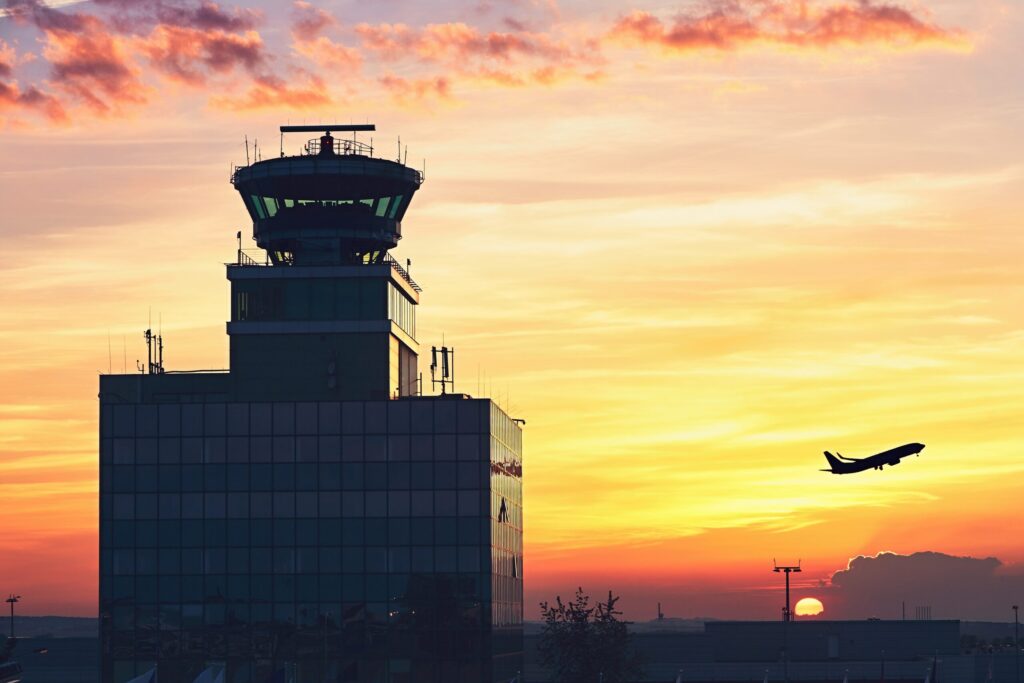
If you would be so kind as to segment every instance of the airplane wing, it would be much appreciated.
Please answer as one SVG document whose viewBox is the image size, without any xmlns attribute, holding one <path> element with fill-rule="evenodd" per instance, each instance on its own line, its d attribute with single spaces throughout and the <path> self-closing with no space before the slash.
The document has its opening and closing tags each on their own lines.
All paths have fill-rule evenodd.
<svg viewBox="0 0 1024 683">
<path fill-rule="evenodd" d="M 861 459 L 844 456 L 837 452 L 836 454 L 838 458 L 850 462 L 858 462 L 863 459 Z"/>
</svg>

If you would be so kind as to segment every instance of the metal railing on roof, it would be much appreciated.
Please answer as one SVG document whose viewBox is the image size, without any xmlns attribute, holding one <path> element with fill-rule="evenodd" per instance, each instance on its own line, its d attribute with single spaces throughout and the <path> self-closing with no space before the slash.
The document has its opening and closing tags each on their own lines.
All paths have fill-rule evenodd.
<svg viewBox="0 0 1024 683">
<path fill-rule="evenodd" d="M 227 265 L 246 267 L 273 267 L 266 252 L 262 250 L 247 250 L 238 249 L 237 254 L 237 262 Z M 386 253 L 381 261 L 376 262 L 372 261 L 345 265 L 388 265 L 397 272 L 400 277 L 407 282 L 414 291 L 421 293 L 422 289 L 405 268 L 391 254 Z M 250 252 L 263 258 L 262 262 L 252 257 Z M 276 266 L 280 267 L 290 267 L 288 266 Z"/>
<path fill-rule="evenodd" d="M 416 292 L 421 293 L 422 289 L 411 277 L 407 270 L 392 256 L 390 254 L 386 254 L 384 259 L 385 263 L 389 263 L 399 274 Z"/>
<path fill-rule="evenodd" d="M 253 258 L 242 249 L 237 249 L 237 265 L 248 266 L 256 266 L 269 265 L 269 255 L 265 252 L 260 251 L 264 257 L 264 262 L 262 263 Z"/>
<path fill-rule="evenodd" d="M 333 153 L 336 155 L 357 155 L 373 157 L 373 148 L 372 144 L 367 144 L 354 139 L 347 139 L 333 138 Z M 309 155 L 317 155 L 321 153 L 321 138 L 315 138 L 308 141 L 304 147 L 304 154 Z"/>
</svg>

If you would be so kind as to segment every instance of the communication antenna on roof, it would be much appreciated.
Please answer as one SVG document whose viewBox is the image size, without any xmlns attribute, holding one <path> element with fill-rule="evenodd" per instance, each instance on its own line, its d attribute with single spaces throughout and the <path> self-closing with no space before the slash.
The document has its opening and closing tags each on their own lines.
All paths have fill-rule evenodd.
<svg viewBox="0 0 1024 683">
<path fill-rule="evenodd" d="M 399 134 L 397 141 L 398 155 L 396 159 L 396 162 L 401 163 L 402 149 L 401 139 Z"/>
<path fill-rule="evenodd" d="M 246 165 L 250 165 L 249 143 L 248 142 L 247 135 L 245 135 L 246 158 Z"/>
<path fill-rule="evenodd" d="M 157 345 L 158 351 L 157 370 L 160 375 L 164 372 L 163 359 L 163 349 L 162 326 L 162 313 L 160 313 L 158 317 L 158 326 Z"/>
<path fill-rule="evenodd" d="M 454 394 L 454 349 L 443 345 L 440 347 L 432 346 L 431 363 L 430 367 L 432 387 L 433 388 L 440 384 L 441 394 L 446 395 L 449 386 Z M 438 379 L 438 358 L 439 354 L 441 359 L 440 370 L 440 376 Z"/>
<path fill-rule="evenodd" d="M 146 341 L 147 351 L 147 360 L 141 371 L 145 374 L 147 372 L 152 375 L 153 363 L 153 346 L 154 336 L 150 327 L 144 331 L 144 337 Z"/>
</svg>

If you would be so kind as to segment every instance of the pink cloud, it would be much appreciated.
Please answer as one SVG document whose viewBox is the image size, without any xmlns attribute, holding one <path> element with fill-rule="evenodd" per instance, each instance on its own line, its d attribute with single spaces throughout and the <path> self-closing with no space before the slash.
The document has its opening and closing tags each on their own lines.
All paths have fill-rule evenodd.
<svg viewBox="0 0 1024 683">
<path fill-rule="evenodd" d="M 402 102 L 451 99 L 458 84 L 478 84 L 514 88 L 552 86 L 571 80 L 595 81 L 604 77 L 605 51 L 615 44 L 648 45 L 679 54 L 697 50 L 734 50 L 761 43 L 799 49 L 842 45 L 914 47 L 927 44 L 950 46 L 965 41 L 960 33 L 940 27 L 925 16 L 886 0 L 711 0 L 704 11 L 663 19 L 643 10 L 624 15 L 608 29 L 535 29 L 513 17 L 496 18 L 501 31 L 464 22 L 435 23 L 417 27 L 401 23 L 359 24 L 346 30 L 332 14 L 308 0 L 295 0 L 291 6 L 290 49 L 277 51 L 265 42 L 259 30 L 265 19 L 260 12 L 203 0 L 93 0 L 98 12 L 50 8 L 39 0 L 0 0 L 15 21 L 38 28 L 50 76 L 19 85 L 14 79 L 15 63 L 6 50 L 0 60 L 3 106 L 58 119 L 80 106 L 108 116 L 146 104 L 160 95 L 158 85 L 165 81 L 196 88 L 216 88 L 215 104 L 242 109 L 267 108 L 308 109 L 332 102 L 331 90 L 345 87 L 335 76 L 371 72 L 359 85 Z M 283 77 L 285 73 L 305 73 L 298 83 Z M 355 44 L 343 43 L 344 36 L 354 36 Z"/>
<path fill-rule="evenodd" d="M 294 3 L 291 33 L 293 40 L 292 48 L 295 52 L 309 60 L 322 69 L 333 71 L 341 70 L 348 72 L 357 71 L 363 63 L 362 53 L 357 49 L 335 41 L 322 34 L 327 28 L 339 25 L 334 17 L 325 11 L 315 7 L 310 3 L 303 0 L 298 0 Z"/>
<path fill-rule="evenodd" d="M 964 38 L 960 33 L 943 28 L 898 5 L 870 0 L 828 0 L 822 3 L 804 0 L 714 0 L 704 13 L 680 13 L 672 21 L 665 21 L 646 11 L 635 11 L 619 19 L 609 33 L 609 38 L 616 42 L 657 46 L 678 53 L 701 50 L 734 50 L 754 44 L 772 44 L 791 47 L 819 47 L 879 44 L 901 47 L 916 47 L 929 44 L 951 46 L 963 44 Z"/>
<path fill-rule="evenodd" d="M 296 40 L 293 44 L 293 49 L 299 54 L 305 57 L 320 67 L 333 71 L 357 71 L 363 62 L 363 56 L 359 50 L 333 41 L 325 36 L 319 36 L 308 40 Z"/>
<path fill-rule="evenodd" d="M 67 113 L 57 99 L 32 86 L 22 90 L 14 79 L 15 68 L 19 60 L 15 49 L 0 39 L 0 113 L 17 109 L 40 113 L 52 122 L 62 122 L 68 119 Z"/>
<path fill-rule="evenodd" d="M 257 32 L 231 33 L 218 29 L 201 29 L 160 24 L 156 27 L 148 37 L 140 42 L 141 50 L 148 56 L 151 66 L 157 71 L 174 80 L 193 85 L 203 85 L 209 73 L 225 74 L 240 69 L 256 75 L 264 72 L 268 59 L 261 37 Z"/>
<path fill-rule="evenodd" d="M 438 76 L 408 79 L 391 74 L 385 74 L 379 78 L 380 84 L 391 94 L 395 101 L 401 104 L 409 104 L 421 102 L 427 100 L 451 100 L 451 84 L 449 79 L 443 76 Z"/>
<path fill-rule="evenodd" d="M 225 10 L 218 4 L 209 0 L 201 0 L 197 3 L 183 2 L 172 0 L 92 0 L 99 6 L 112 8 L 117 11 L 111 23 L 120 27 L 123 31 L 148 30 L 155 23 L 206 30 L 237 32 L 255 29 L 263 20 L 262 13 L 257 10 L 236 8 Z"/>
<path fill-rule="evenodd" d="M 46 41 L 42 56 L 50 63 L 54 86 L 99 113 L 109 113 L 119 110 L 123 105 L 144 103 L 147 99 L 147 88 L 140 79 L 140 71 L 130 58 L 123 40 L 110 32 L 108 26 L 98 18 L 80 14 L 74 28 L 66 28 L 64 22 L 50 24 L 44 30 Z"/>
<path fill-rule="evenodd" d="M 333 16 L 324 10 L 316 7 L 304 0 L 295 0 L 293 10 L 292 35 L 298 40 L 311 41 L 321 35 L 325 29 L 338 24 Z"/>
<path fill-rule="evenodd" d="M 0 40 L 0 79 L 6 79 L 12 77 L 14 72 L 14 66 L 16 59 L 16 54 L 13 48 L 8 45 L 2 40 Z"/>
<path fill-rule="evenodd" d="M 414 29 L 404 24 L 359 24 L 355 28 L 365 48 L 376 52 L 386 59 L 398 59 L 412 54 L 425 61 L 457 61 L 474 58 L 490 59 L 507 62 L 516 56 L 540 57 L 549 60 L 569 60 L 579 56 L 566 44 L 558 41 L 546 34 L 523 31 L 503 32 L 484 32 L 463 22 L 440 24 L 431 24 L 419 29 Z"/>
<path fill-rule="evenodd" d="M 221 108 L 236 111 L 247 111 L 269 109 L 294 109 L 303 110 L 316 109 L 331 104 L 332 100 L 325 82 L 317 75 L 307 74 L 301 85 L 296 85 L 294 79 L 285 79 L 270 75 L 255 77 L 252 84 L 242 97 L 223 96 L 214 99 L 214 104 Z"/>
</svg>

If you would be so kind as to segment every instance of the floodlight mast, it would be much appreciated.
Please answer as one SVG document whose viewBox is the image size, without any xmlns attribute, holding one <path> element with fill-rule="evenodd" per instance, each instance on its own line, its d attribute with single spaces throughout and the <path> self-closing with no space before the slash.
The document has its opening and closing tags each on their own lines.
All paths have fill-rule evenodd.
<svg viewBox="0 0 1024 683">
<path fill-rule="evenodd" d="M 4 601 L 10 604 L 10 637 L 13 641 L 15 637 L 14 614 L 14 609 L 15 603 L 19 602 L 21 596 L 19 595 L 10 594 L 8 598 Z"/>
<path fill-rule="evenodd" d="M 773 572 L 778 573 L 784 573 L 785 577 L 785 604 L 783 608 L 783 620 L 788 622 L 792 620 L 792 615 L 790 605 L 790 574 L 802 572 L 799 560 L 798 565 L 792 566 L 781 566 L 773 561 L 774 565 Z"/>
<path fill-rule="evenodd" d="M 789 659 L 788 648 L 788 624 L 792 617 L 790 605 L 790 573 L 798 573 L 802 571 L 799 559 L 797 565 L 780 566 L 773 559 L 773 572 L 778 573 L 783 573 L 785 576 L 785 604 L 783 608 L 783 669 L 785 683 L 789 682 L 788 671 L 788 663 Z"/>
</svg>

